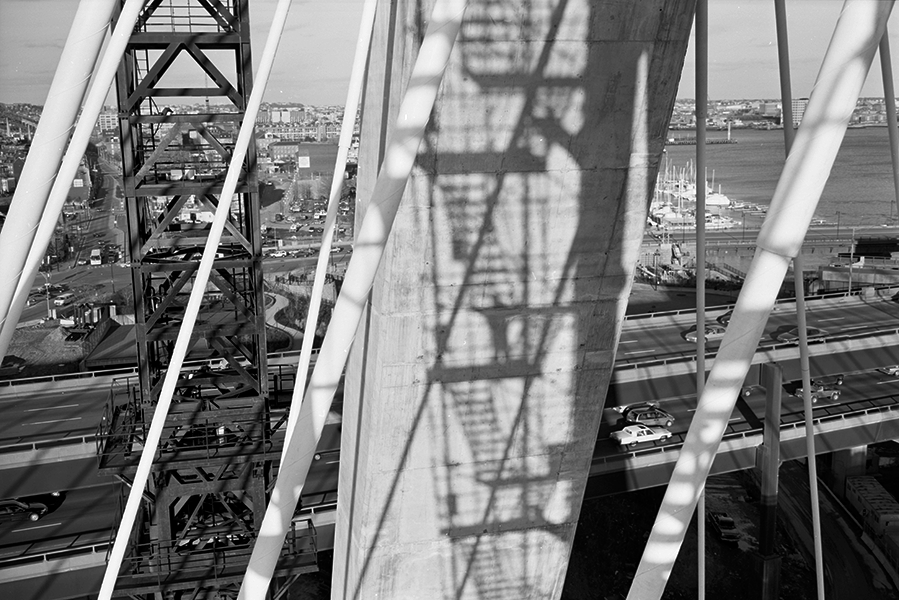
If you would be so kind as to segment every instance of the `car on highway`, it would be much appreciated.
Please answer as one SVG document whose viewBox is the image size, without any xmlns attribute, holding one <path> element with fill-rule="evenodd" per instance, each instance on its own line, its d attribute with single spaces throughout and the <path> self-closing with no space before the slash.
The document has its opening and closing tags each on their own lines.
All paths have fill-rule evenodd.
<svg viewBox="0 0 899 600">
<path fill-rule="evenodd" d="M 761 385 L 755 384 L 750 385 L 746 385 L 741 388 L 741 396 L 748 397 L 757 392 L 765 393 L 766 391 L 765 387 Z"/>
<path fill-rule="evenodd" d="M 720 341 L 724 336 L 726 328 L 724 326 L 717 324 L 707 324 L 704 328 L 704 337 L 706 342 L 716 341 Z M 689 342 L 696 342 L 698 338 L 696 327 L 694 327 L 684 333 L 685 340 Z"/>
<path fill-rule="evenodd" d="M 899 377 L 899 365 L 893 365 L 885 367 L 879 368 L 876 370 L 891 377 Z"/>
<path fill-rule="evenodd" d="M 711 525 L 718 538 L 725 542 L 735 542 L 739 540 L 739 534 L 734 519 L 725 512 L 721 511 L 712 511 L 708 512 Z"/>
<path fill-rule="evenodd" d="M 610 435 L 611 439 L 615 441 L 621 446 L 635 446 L 639 443 L 646 442 L 664 441 L 672 436 L 670 431 L 661 427 L 651 427 L 641 424 L 636 424 L 623 427 L 625 428 L 614 432 Z"/>
<path fill-rule="evenodd" d="M 833 401 L 838 400 L 841 394 L 840 386 L 843 384 L 844 376 L 841 374 L 833 376 L 815 379 L 810 381 L 810 392 L 812 403 L 820 399 L 829 399 Z M 794 390 L 794 395 L 798 397 L 803 397 L 803 389 L 801 385 Z"/>
<path fill-rule="evenodd" d="M 715 319 L 722 325 L 727 326 L 733 314 L 733 310 L 729 310 Z"/>
<path fill-rule="evenodd" d="M 651 402 L 646 402 L 627 406 L 622 412 L 622 415 L 627 422 L 653 426 L 671 427 L 675 419 L 674 416 L 666 411 L 661 409 L 657 403 Z"/>
<path fill-rule="evenodd" d="M 65 493 L 57 491 L 50 493 L 17 497 L 0 500 L 0 521 L 8 521 L 25 520 L 36 521 L 59 508 L 65 498 Z"/>
<path fill-rule="evenodd" d="M 783 342 L 798 342 L 800 332 L 798 326 L 787 331 L 775 335 L 776 341 Z M 814 327 L 806 327 L 806 333 L 808 341 L 818 340 L 819 341 L 824 339 L 828 334 L 828 332 L 822 329 Z"/>
</svg>

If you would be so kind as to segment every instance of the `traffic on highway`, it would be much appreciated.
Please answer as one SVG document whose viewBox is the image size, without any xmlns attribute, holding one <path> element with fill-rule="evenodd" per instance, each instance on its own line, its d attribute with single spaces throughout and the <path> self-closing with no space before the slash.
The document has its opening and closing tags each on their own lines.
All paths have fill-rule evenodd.
<svg viewBox="0 0 899 600">
<path fill-rule="evenodd" d="M 611 465 L 610 459 L 667 449 L 672 462 L 690 424 L 696 402 L 695 377 L 690 371 L 692 344 L 685 339 L 685 333 L 695 326 L 695 315 L 687 312 L 627 319 L 622 331 L 615 374 L 608 393 L 593 461 Z M 815 385 L 832 391 L 816 398 L 815 419 L 896 405 L 899 394 L 899 365 L 895 365 L 895 348 L 884 344 L 878 336 L 893 335 L 899 325 L 899 306 L 891 300 L 850 297 L 809 303 L 809 326 L 828 332 L 814 347 L 812 367 Z M 75 544 L 94 552 L 100 536 L 113 526 L 122 484 L 111 478 L 97 478 L 95 457 L 79 457 L 69 463 L 53 461 L 6 470 L 0 496 L 8 502 L 58 492 L 65 501 L 33 520 L 4 522 L 0 534 L 0 565 Z M 64 390 L 55 381 L 38 390 L 26 380 L 16 380 L 10 388 L 23 391 L 5 395 L 0 405 L 7 423 L 0 444 L 11 449 L 22 444 L 81 438 L 87 447 L 107 402 L 112 376 L 104 387 L 92 379 L 80 384 L 73 374 L 71 382 Z M 798 348 L 794 341 L 777 338 L 795 327 L 795 311 L 792 303 L 781 303 L 773 314 L 760 343 L 760 362 L 768 360 L 768 352 L 776 351 L 785 371 L 782 418 L 785 427 L 801 420 L 802 400 L 796 394 L 800 385 L 797 372 Z M 340 418 L 328 427 L 307 484 L 311 503 L 333 503 L 337 490 Z M 748 381 L 731 419 L 729 432 L 746 436 L 761 431 L 766 391 L 755 381 Z M 727 314 L 727 306 L 708 310 L 710 321 Z M 51 482 L 61 482 L 59 489 L 50 489 Z"/>
</svg>

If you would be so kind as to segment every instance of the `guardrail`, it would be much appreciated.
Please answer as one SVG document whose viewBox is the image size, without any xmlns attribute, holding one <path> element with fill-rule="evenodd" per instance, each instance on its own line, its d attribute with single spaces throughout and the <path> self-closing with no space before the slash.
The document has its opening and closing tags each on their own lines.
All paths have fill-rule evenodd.
<svg viewBox="0 0 899 600">
<path fill-rule="evenodd" d="M 613 369 L 617 371 L 624 370 L 633 370 L 647 367 L 692 362 L 696 361 L 696 351 L 685 350 L 671 353 L 666 356 L 658 357 L 629 359 L 625 358 L 617 358 Z M 887 334 L 899 334 L 899 328 L 893 327 L 887 327 L 865 332 L 856 332 L 830 335 L 823 339 L 810 340 L 808 345 L 825 346 L 830 343 L 874 337 Z M 799 341 L 771 341 L 757 347 L 756 353 L 780 350 L 793 347 L 798 348 Z M 704 356 L 709 359 L 716 357 L 718 352 L 707 351 Z"/>
<path fill-rule="evenodd" d="M 88 532 L 77 535 L 71 544 L 67 547 L 41 551 L 31 554 L 26 550 L 18 556 L 0 558 L 0 569 L 31 564 L 44 563 L 54 560 L 58 560 L 86 554 L 105 554 L 111 545 L 107 538 L 107 532 Z M 97 533 L 102 533 L 103 540 L 79 543 L 78 538 L 96 536 Z"/>
<path fill-rule="evenodd" d="M 18 441 L 11 443 L 0 444 L 0 454 L 7 454 L 42 450 L 50 448 L 95 443 L 97 435 L 93 433 L 83 435 L 51 439 L 39 438 L 32 441 Z"/>
<path fill-rule="evenodd" d="M 21 378 L 6 379 L 0 380 L 0 387 L 21 386 L 52 382 L 60 382 L 106 378 L 118 376 L 139 376 L 138 366 L 130 366 L 98 370 Z M 183 370 L 188 370 L 204 366 L 211 366 L 220 361 L 220 358 L 184 362 Z M 300 350 L 292 350 L 267 354 L 268 360 L 299 357 Z M 312 361 L 316 358 L 319 352 L 317 348 L 312 350 Z"/>
<path fill-rule="evenodd" d="M 691 315 L 697 313 L 695 308 L 680 309 L 633 314 L 625 316 L 625 321 L 648 319 L 658 317 L 668 316 Z M 863 290 L 853 290 L 855 291 L 832 292 L 806 296 L 806 302 L 844 298 L 852 296 L 859 296 L 864 295 Z M 706 307 L 706 312 L 714 312 L 720 310 L 733 310 L 735 303 Z M 777 299 L 774 305 L 795 304 L 795 297 Z M 875 288 L 876 290 L 895 289 L 894 285 L 883 288 Z M 671 288 L 674 289 L 687 289 L 691 290 L 694 288 Z"/>
<path fill-rule="evenodd" d="M 30 549 L 26 549 L 23 553 L 17 556 L 0 558 L 0 569 L 33 565 L 85 555 L 102 554 L 105 562 L 107 552 L 111 549 L 114 539 L 105 531 L 100 532 L 87 532 L 76 535 L 71 544 L 67 547 L 28 553 Z M 298 511 L 292 522 L 291 529 L 294 533 L 293 546 L 303 552 L 303 544 L 299 541 L 304 538 L 311 539 L 305 546 L 305 552 L 317 547 L 316 534 L 316 526 L 312 520 L 315 516 L 335 512 L 337 507 L 335 494 L 335 499 L 315 506 L 305 507 Z M 98 533 L 102 534 L 103 540 L 78 542 L 80 537 L 98 537 Z M 308 533 L 303 534 L 297 531 L 298 525 Z M 292 540 L 286 540 L 285 544 L 287 547 Z"/>
</svg>

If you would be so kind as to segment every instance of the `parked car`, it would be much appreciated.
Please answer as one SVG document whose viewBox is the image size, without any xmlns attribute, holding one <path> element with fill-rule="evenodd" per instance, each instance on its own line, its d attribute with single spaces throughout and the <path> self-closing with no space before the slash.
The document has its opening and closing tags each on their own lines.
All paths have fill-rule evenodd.
<svg viewBox="0 0 899 600">
<path fill-rule="evenodd" d="M 799 342 L 799 328 L 797 327 L 776 335 L 775 339 L 780 342 Z M 814 327 L 806 327 L 806 333 L 808 341 L 819 340 L 823 340 L 828 334 L 828 332 L 822 329 Z"/>
<path fill-rule="evenodd" d="M 65 492 L 52 492 L 52 493 L 18 497 L 0 500 L 0 521 L 7 521 L 24 520 L 37 521 L 46 515 L 56 510 L 62 503 L 65 498 Z"/>
<path fill-rule="evenodd" d="M 735 542 L 739 540 L 739 535 L 734 520 L 726 512 L 718 511 L 709 511 L 709 520 L 715 533 L 722 541 L 729 542 Z"/>
<path fill-rule="evenodd" d="M 625 420 L 631 423 L 635 423 L 652 426 L 657 426 L 670 427 L 675 419 L 673 415 L 661 409 L 657 403 L 649 402 L 631 405 L 625 408 L 622 413 Z"/>
<path fill-rule="evenodd" d="M 19 373 L 24 370 L 26 363 L 25 359 L 15 355 L 7 354 L 0 363 L 0 377 L 5 377 L 17 375 Z"/>
<path fill-rule="evenodd" d="M 706 342 L 715 341 L 720 341 L 724 336 L 726 328 L 724 326 L 716 324 L 707 324 L 704 328 L 704 336 Z M 685 332 L 684 337 L 688 342 L 696 342 L 698 338 L 697 330 L 694 328 Z"/>
<path fill-rule="evenodd" d="M 660 427 L 651 427 L 641 424 L 636 424 L 627 426 L 620 430 L 613 432 L 610 437 L 621 446 L 635 446 L 641 442 L 651 442 L 665 440 L 672 436 L 671 432 L 664 428 Z"/>
</svg>

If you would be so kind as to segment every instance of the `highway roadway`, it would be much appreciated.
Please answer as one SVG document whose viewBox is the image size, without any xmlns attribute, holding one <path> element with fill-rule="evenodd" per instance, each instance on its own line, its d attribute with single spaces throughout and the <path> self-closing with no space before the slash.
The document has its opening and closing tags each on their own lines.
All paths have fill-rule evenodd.
<svg viewBox="0 0 899 600">
<path fill-rule="evenodd" d="M 635 317 L 625 321 L 620 338 L 616 361 L 617 367 L 626 363 L 637 364 L 668 358 L 687 357 L 695 354 L 696 343 L 687 341 L 684 336 L 687 332 L 695 329 L 696 318 L 694 313 L 689 312 L 682 314 L 662 314 L 648 318 Z M 806 319 L 808 327 L 815 327 L 826 331 L 830 337 L 865 334 L 899 328 L 899 302 L 877 299 L 867 301 L 858 297 L 807 301 Z M 798 326 L 794 302 L 780 302 L 771 314 L 759 344 L 759 348 L 769 348 L 779 345 L 776 336 Z M 716 307 L 706 310 L 706 323 L 717 323 L 717 319 L 728 312 L 727 308 Z M 719 344 L 713 341 L 707 344 L 707 352 L 714 352 Z"/>
<path fill-rule="evenodd" d="M 49 440 L 95 433 L 104 407 L 108 399 L 109 389 L 84 388 L 64 389 L 45 391 L 19 396 L 19 390 L 14 386 L 10 386 L 3 394 L 0 404 L 3 426 L 0 430 L 0 446 L 35 440 Z"/>
<path fill-rule="evenodd" d="M 823 399 L 815 402 L 813 408 L 815 417 L 843 413 L 848 405 L 879 398 L 892 398 L 893 403 L 899 402 L 899 377 L 886 375 L 872 367 L 868 370 L 846 373 L 844 383 L 839 387 L 841 394 L 838 400 Z M 642 444 L 636 450 L 678 443 L 687 432 L 696 406 L 696 392 L 673 391 L 653 399 L 666 411 L 675 416 L 675 422 L 669 429 L 674 435 L 670 441 Z M 761 386 L 751 386 L 749 396 L 740 396 L 730 419 L 729 431 L 761 431 L 765 414 L 766 392 Z M 609 437 L 612 432 L 620 428 L 624 423 L 621 413 L 613 408 L 606 406 L 594 455 L 598 457 L 631 452 L 632 448 L 621 448 Z M 803 399 L 793 394 L 802 386 L 799 380 L 787 380 L 782 387 L 781 423 L 800 423 L 804 418 Z M 684 387 L 690 386 L 688 382 L 681 382 Z"/>
<path fill-rule="evenodd" d="M 0 407 L 0 418 L 9 425 L 0 433 L 0 445 L 12 443 L 24 436 L 50 438 L 93 432 L 106 401 L 109 387 L 93 383 L 90 387 L 61 392 L 28 393 L 10 385 L 4 392 Z M 66 489 L 65 511 L 46 516 L 73 521 L 57 531 L 62 536 L 91 535 L 99 526 L 93 519 L 82 519 L 77 512 L 91 506 L 90 495 L 104 489 L 111 498 L 119 485 L 110 478 L 97 478 L 95 458 L 4 469 L 0 484 L 0 498 Z M 620 426 L 620 414 L 615 407 L 651 399 L 676 416 L 671 442 L 652 444 L 676 447 L 688 428 L 695 405 L 695 377 L 686 369 L 680 375 L 621 378 L 610 387 L 594 458 L 628 455 L 645 449 L 621 449 L 609 439 L 609 434 Z M 658 364 L 660 360 L 689 365 L 694 346 L 682 336 L 695 322 L 695 315 L 689 312 L 628 319 L 622 330 L 617 373 L 634 371 L 635 363 Z M 868 398 L 899 395 L 899 378 L 889 377 L 873 369 L 895 363 L 893 349 L 883 348 L 849 354 L 818 357 L 813 364 L 813 376 L 839 372 L 847 373 L 842 396 L 837 403 L 818 401 L 815 416 L 838 410 Z M 808 325 L 825 329 L 835 338 L 899 329 L 899 304 L 891 301 L 843 298 L 809 302 Z M 310 502 L 332 502 L 337 487 L 340 429 L 339 414 L 334 416 L 319 447 L 320 454 L 306 483 Z M 730 428 L 735 431 L 758 431 L 764 414 L 764 392 L 756 389 L 749 397 L 739 399 Z M 760 347 L 789 348 L 798 357 L 797 346 L 780 344 L 774 339 L 778 333 L 795 326 L 795 308 L 792 303 L 781 303 L 773 314 Z M 786 395 L 796 387 L 788 381 L 783 401 L 783 422 L 801 421 L 801 399 Z M 2 545 L 14 544 L 44 538 L 42 530 L 24 529 Z M 720 307 L 708 310 L 709 322 L 725 313 L 727 309 Z M 115 511 L 101 510 L 107 517 Z"/>
<path fill-rule="evenodd" d="M 0 565 L 6 565 L 25 555 L 41 554 L 78 546 L 104 543 L 108 541 L 111 528 L 115 523 L 119 510 L 118 504 L 123 483 L 109 483 L 61 492 L 65 496 L 57 509 L 34 522 L 26 519 L 0 522 Z"/>
<path fill-rule="evenodd" d="M 595 457 L 622 452 L 608 435 L 622 425 L 620 410 L 629 405 L 648 401 L 655 402 L 678 419 L 670 429 L 674 435 L 671 444 L 687 431 L 696 403 L 695 375 L 691 373 L 652 378 L 623 378 L 623 373 L 641 364 L 657 364 L 661 361 L 690 360 L 695 353 L 695 343 L 686 341 L 684 335 L 695 327 L 695 314 L 688 312 L 679 314 L 664 314 L 650 318 L 634 318 L 626 320 L 619 343 L 616 379 L 607 397 Z M 899 303 L 890 300 L 845 297 L 807 301 L 807 325 L 827 331 L 828 341 L 873 334 L 895 332 L 899 326 Z M 899 394 L 899 380 L 876 372 L 876 368 L 899 363 L 899 352 L 888 346 L 875 347 L 850 353 L 830 353 L 811 357 L 811 376 L 818 377 L 839 373 L 847 374 L 842 396 L 835 404 L 849 404 L 859 400 Z M 778 335 L 795 327 L 797 315 L 794 302 L 781 302 L 772 313 L 759 344 L 760 350 L 779 348 L 791 357 L 784 361 L 785 371 L 783 415 L 802 414 L 802 400 L 789 395 L 798 386 L 798 345 L 777 341 Z M 764 413 L 764 392 L 756 389 L 750 397 L 739 399 L 732 422 L 743 428 L 760 429 Z M 729 308 L 715 307 L 706 312 L 707 322 L 712 323 L 728 312 Z M 719 345 L 717 341 L 707 344 L 707 351 L 713 354 Z M 758 383 L 750 376 L 746 385 Z M 825 403 L 818 402 L 816 411 Z"/>
</svg>

